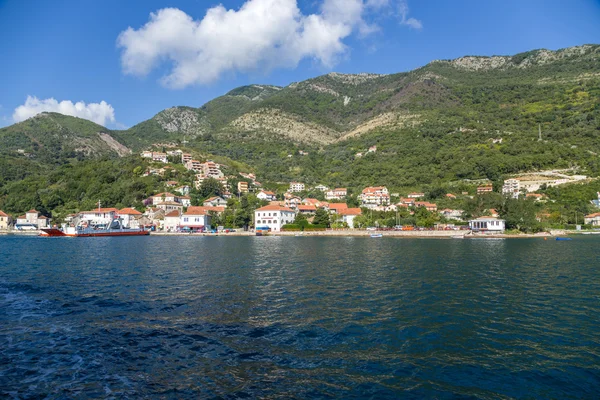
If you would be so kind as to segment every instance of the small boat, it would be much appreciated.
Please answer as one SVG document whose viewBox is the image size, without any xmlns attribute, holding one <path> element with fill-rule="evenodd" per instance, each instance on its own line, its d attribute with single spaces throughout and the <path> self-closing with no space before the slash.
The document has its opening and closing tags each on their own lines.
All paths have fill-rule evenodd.
<svg viewBox="0 0 600 400">
<path fill-rule="evenodd" d="M 560 237 L 556 237 L 556 239 L 554 240 L 559 241 L 567 241 L 572 240 L 572 238 Z"/>
<path fill-rule="evenodd" d="M 464 235 L 455 235 L 450 237 L 453 239 L 464 239 Z"/>
<path fill-rule="evenodd" d="M 373 238 L 380 238 L 384 236 L 381 234 L 371 234 L 370 237 Z"/>
<path fill-rule="evenodd" d="M 303 236 L 303 232 L 298 232 L 297 234 L 296 232 L 294 236 L 297 237 L 301 237 Z"/>
</svg>

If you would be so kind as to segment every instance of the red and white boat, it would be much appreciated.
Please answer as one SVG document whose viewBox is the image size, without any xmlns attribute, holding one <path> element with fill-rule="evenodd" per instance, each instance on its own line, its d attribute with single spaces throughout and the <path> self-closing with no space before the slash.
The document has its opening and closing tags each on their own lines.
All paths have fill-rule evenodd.
<svg viewBox="0 0 600 400">
<path fill-rule="evenodd" d="M 121 219 L 115 218 L 110 224 L 104 225 L 82 225 L 74 227 L 70 226 L 63 226 L 63 228 L 52 228 L 42 229 L 40 236 L 51 237 L 92 237 L 115 236 L 138 236 L 149 235 L 150 231 L 143 228 L 128 228 L 123 226 Z"/>
</svg>

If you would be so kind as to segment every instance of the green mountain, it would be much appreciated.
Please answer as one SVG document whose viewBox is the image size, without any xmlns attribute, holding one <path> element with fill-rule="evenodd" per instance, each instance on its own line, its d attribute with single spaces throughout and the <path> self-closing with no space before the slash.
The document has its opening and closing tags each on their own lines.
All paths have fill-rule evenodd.
<svg viewBox="0 0 600 400">
<path fill-rule="evenodd" d="M 124 131 L 111 131 L 87 121 L 53 114 L 44 114 L 0 131 L 0 144 L 4 156 L 23 160 L 22 152 L 49 165 L 53 156 L 63 159 L 124 154 L 130 149 L 136 152 L 150 147 L 184 143 L 187 148 L 206 154 L 230 158 L 251 165 L 263 181 L 282 182 L 293 180 L 359 188 L 365 185 L 383 184 L 395 189 L 441 185 L 468 179 L 499 179 L 504 175 L 548 168 L 579 167 L 581 173 L 596 176 L 600 173 L 600 45 L 585 45 L 556 51 L 536 50 L 512 56 L 477 57 L 469 56 L 453 60 L 438 60 L 414 71 L 388 75 L 366 74 L 351 75 L 332 73 L 283 87 L 252 85 L 238 88 L 197 108 L 175 107 L 162 111 L 152 118 Z M 377 152 L 366 153 L 368 148 L 377 145 Z M 301 156 L 299 149 L 310 154 Z"/>
</svg>

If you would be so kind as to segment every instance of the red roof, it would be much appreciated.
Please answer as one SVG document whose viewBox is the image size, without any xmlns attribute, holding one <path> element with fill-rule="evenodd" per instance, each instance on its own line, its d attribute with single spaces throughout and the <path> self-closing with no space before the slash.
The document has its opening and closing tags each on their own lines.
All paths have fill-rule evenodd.
<svg viewBox="0 0 600 400">
<path fill-rule="evenodd" d="M 43 216 L 39 216 L 38 219 L 48 219 L 48 217 L 41 215 Z"/>
<path fill-rule="evenodd" d="M 37 210 L 33 209 L 30 210 L 25 213 L 39 213 Z"/>
<path fill-rule="evenodd" d="M 185 215 L 206 215 L 207 213 L 206 207 L 198 206 L 190 206 L 184 214 Z"/>
<path fill-rule="evenodd" d="M 117 212 L 121 215 L 142 215 L 142 213 L 132 208 L 124 208 L 121 210 Z"/>
<path fill-rule="evenodd" d="M 585 218 L 592 218 L 599 217 L 600 215 L 600 213 L 594 213 L 592 214 L 586 215 Z"/>
<path fill-rule="evenodd" d="M 4 217 L 8 217 L 8 215 L 2 211 L 0 209 L 0 216 Z"/>
<path fill-rule="evenodd" d="M 165 217 L 179 217 L 180 215 L 178 210 L 174 210 L 165 215 Z"/>
<path fill-rule="evenodd" d="M 203 207 L 207 212 L 210 211 L 221 213 L 225 211 L 225 207 L 223 206 L 207 206 Z"/>
<path fill-rule="evenodd" d="M 283 211 L 294 212 L 292 209 L 285 207 L 274 205 L 268 205 L 266 206 L 265 206 L 255 210 L 256 211 Z"/>
<path fill-rule="evenodd" d="M 274 192 L 270 191 L 262 190 L 261 192 L 267 195 L 271 196 L 275 196 L 276 194 Z"/>
<path fill-rule="evenodd" d="M 316 211 L 316 206 L 314 205 L 299 205 L 298 208 L 299 211 Z"/>
<path fill-rule="evenodd" d="M 348 208 L 339 211 L 340 215 L 361 215 L 361 209 L 359 208 Z"/>
<path fill-rule="evenodd" d="M 348 207 L 346 203 L 330 203 L 329 205 L 329 209 L 332 210 L 339 210 L 348 209 Z"/>
</svg>

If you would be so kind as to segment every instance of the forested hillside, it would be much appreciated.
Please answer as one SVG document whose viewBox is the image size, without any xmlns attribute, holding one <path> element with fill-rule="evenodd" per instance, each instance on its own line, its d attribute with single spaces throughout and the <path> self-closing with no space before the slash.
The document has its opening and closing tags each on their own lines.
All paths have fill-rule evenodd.
<svg viewBox="0 0 600 400">
<path fill-rule="evenodd" d="M 395 190 L 455 184 L 467 180 L 487 179 L 496 181 L 507 175 L 549 168 L 579 167 L 579 173 L 597 177 L 600 172 L 600 45 L 587 45 L 556 51 L 538 50 L 506 57 L 465 57 L 454 60 L 435 61 L 414 71 L 389 75 L 362 74 L 348 75 L 333 73 L 283 87 L 252 85 L 236 89 L 199 107 L 174 107 L 161 112 L 151 119 L 124 131 L 111 131 L 88 121 L 56 114 L 41 114 L 29 120 L 0 130 L 0 197 L 0 208 L 21 186 L 13 184 L 25 178 L 36 179 L 70 169 L 88 168 L 95 163 L 113 163 L 116 169 L 122 168 L 121 156 L 144 149 L 182 143 L 192 151 L 245 163 L 265 182 L 287 182 L 292 180 L 358 189 L 367 185 L 385 185 Z M 83 179 L 84 175 L 73 173 L 73 179 Z M 375 152 L 366 152 L 372 145 L 377 147 Z"/>
</svg>

